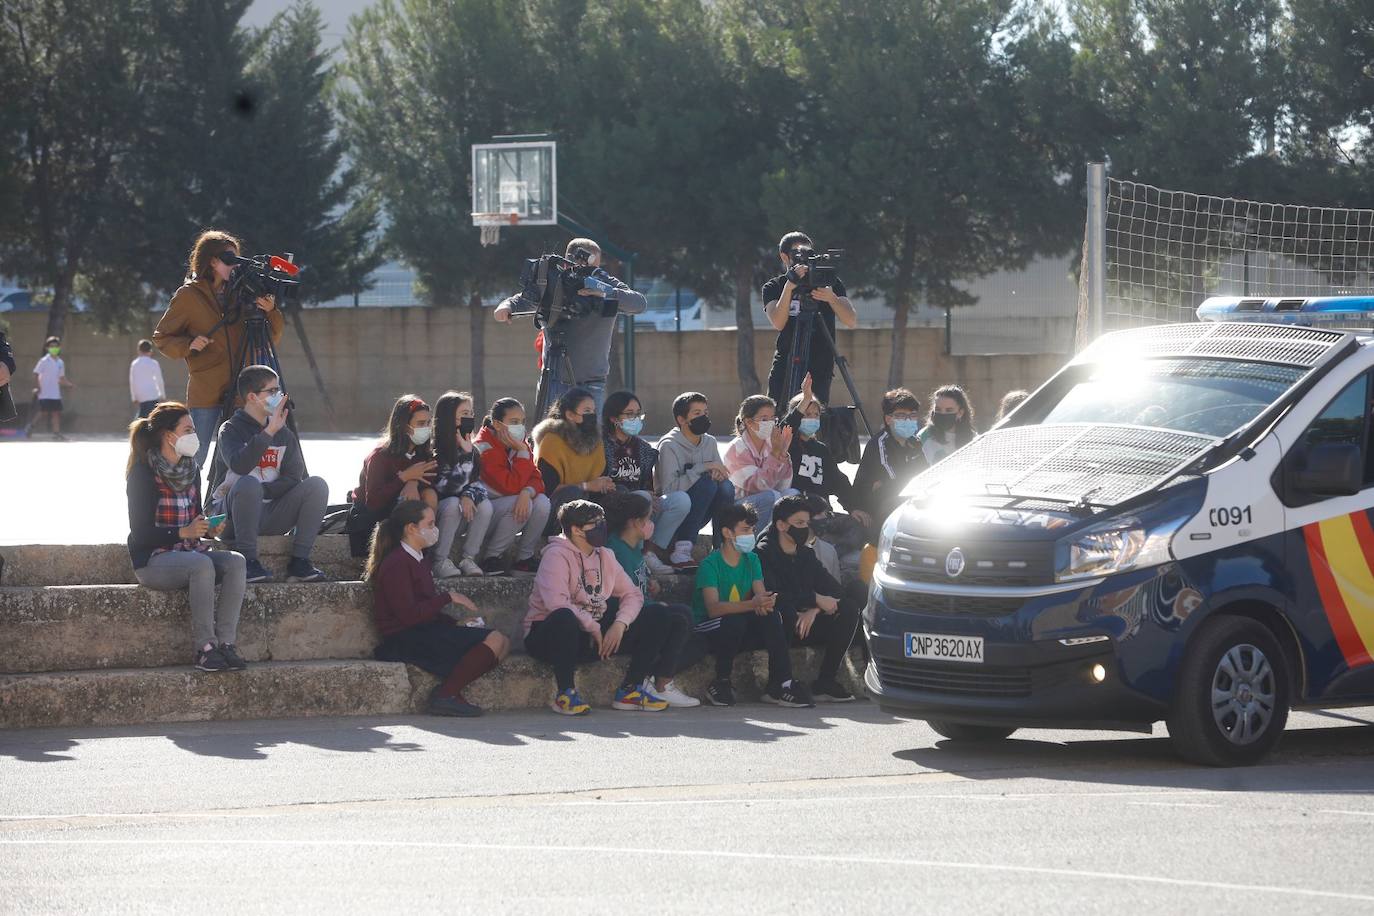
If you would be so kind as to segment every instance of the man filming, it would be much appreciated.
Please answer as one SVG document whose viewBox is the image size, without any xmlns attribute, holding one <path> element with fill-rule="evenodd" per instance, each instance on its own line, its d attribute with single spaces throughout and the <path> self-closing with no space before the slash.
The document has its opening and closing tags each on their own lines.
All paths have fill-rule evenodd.
<svg viewBox="0 0 1374 916">
<path fill-rule="evenodd" d="M 801 231 L 792 231 L 783 236 L 779 243 L 779 254 L 785 273 L 769 280 L 763 287 L 764 312 L 779 333 L 768 381 L 768 394 L 779 404 L 785 404 L 795 392 L 787 390 L 793 340 L 798 331 L 804 301 L 808 296 L 816 307 L 815 316 L 824 322 L 830 339 L 834 340 L 837 318 L 849 329 L 858 325 L 857 313 L 847 297 L 843 283 L 836 277 L 832 285 L 808 289 L 805 279 L 810 269 L 806 263 L 798 263 L 799 255 L 810 254 L 814 249 L 811 239 Z M 814 396 L 824 405 L 829 405 L 836 355 L 825 334 L 817 331 L 811 335 L 809 352 L 800 356 L 808 362 L 796 375 L 801 378 L 809 371 L 812 377 Z"/>
<path fill-rule="evenodd" d="M 243 338 L 242 320 L 226 321 L 236 305 L 228 300 L 226 287 L 233 267 L 221 255 L 238 256 L 242 248 L 239 239 L 223 231 L 209 230 L 198 236 L 188 259 L 188 277 L 173 296 L 152 337 L 152 342 L 165 357 L 186 360 L 189 374 L 186 403 L 189 408 L 199 444 L 195 457 L 197 466 L 203 466 L 212 440 L 220 424 L 223 398 L 233 383 L 234 362 Z M 284 321 L 272 295 L 264 295 L 255 300 L 256 307 L 266 314 L 273 346 L 278 345 L 283 335 Z"/>
<path fill-rule="evenodd" d="M 554 364 L 548 376 L 548 390 L 539 392 L 540 403 L 553 405 L 563 393 L 574 387 L 586 387 L 593 395 L 598 416 L 604 403 L 606 381 L 610 365 L 610 349 L 617 316 L 621 313 L 635 315 L 643 313 L 647 306 L 646 297 L 600 268 L 602 253 L 599 245 L 587 238 L 575 238 L 567 244 L 565 256 L 568 260 L 594 268 L 591 277 L 609 286 L 609 290 L 586 288 L 578 290 L 577 297 L 601 299 L 599 309 L 595 304 L 573 316 L 564 317 L 545 330 L 543 357 L 547 364 L 556 346 L 564 347 L 562 366 Z M 518 295 L 507 299 L 496 308 L 494 316 L 498 322 L 510 322 L 514 305 L 520 300 Z"/>
</svg>

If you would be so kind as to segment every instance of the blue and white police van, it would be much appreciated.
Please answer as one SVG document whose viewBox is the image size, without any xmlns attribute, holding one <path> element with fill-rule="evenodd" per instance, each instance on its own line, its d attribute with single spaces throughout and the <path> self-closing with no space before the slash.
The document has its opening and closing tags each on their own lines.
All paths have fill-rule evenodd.
<svg viewBox="0 0 1374 916">
<path fill-rule="evenodd" d="M 872 654 L 865 685 L 883 709 L 926 721 L 953 740 L 997 740 L 1022 727 L 1146 730 L 1162 719 L 1183 757 L 1215 766 L 1257 762 L 1278 743 L 1290 709 L 1374 705 L 1374 383 L 1374 336 L 1345 328 L 1374 325 L 1374 296 L 1292 299 L 1213 298 L 1201 305 L 1197 323 L 1138 328 L 1104 335 L 1069 363 L 997 427 L 912 480 L 905 503 L 883 526 L 863 628 Z"/>
</svg>

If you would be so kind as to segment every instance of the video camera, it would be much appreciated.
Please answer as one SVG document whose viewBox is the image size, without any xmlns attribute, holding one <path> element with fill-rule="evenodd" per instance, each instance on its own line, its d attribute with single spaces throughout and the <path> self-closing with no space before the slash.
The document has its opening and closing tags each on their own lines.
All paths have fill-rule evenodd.
<svg viewBox="0 0 1374 916">
<path fill-rule="evenodd" d="M 272 255 L 258 255 L 251 257 L 244 257 L 228 252 L 219 254 L 219 259 L 233 268 L 226 286 L 228 303 L 237 308 L 249 307 L 258 297 L 269 295 L 274 296 L 277 308 L 282 309 L 290 302 L 295 300 L 300 281 L 297 277 L 303 268 L 294 263 L 294 255 L 288 253 L 284 256 Z"/>
<path fill-rule="evenodd" d="M 533 315 L 536 326 L 542 329 L 563 320 L 578 318 L 619 308 L 613 300 L 579 296 L 581 289 L 599 289 L 608 294 L 616 288 L 593 275 L 599 269 L 589 263 L 592 253 L 583 247 L 573 248 L 570 258 L 552 254 L 526 260 L 521 273 L 521 289 L 518 308 L 512 311 L 518 315 Z"/>
<path fill-rule="evenodd" d="M 808 246 L 800 245 L 791 250 L 792 265 L 786 276 L 804 293 L 815 289 L 833 286 L 836 281 L 836 264 L 843 257 L 844 249 L 829 249 L 823 254 L 818 253 Z M 805 276 L 797 276 L 797 267 L 805 265 L 807 268 Z"/>
</svg>

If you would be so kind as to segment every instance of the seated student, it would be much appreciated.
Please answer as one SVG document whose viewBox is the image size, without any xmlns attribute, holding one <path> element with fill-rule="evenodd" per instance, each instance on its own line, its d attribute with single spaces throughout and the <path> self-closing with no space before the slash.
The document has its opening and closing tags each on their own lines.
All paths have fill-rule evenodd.
<svg viewBox="0 0 1374 916">
<path fill-rule="evenodd" d="M 623 568 L 640 590 L 645 600 L 645 607 L 662 607 L 672 616 L 672 623 L 668 651 L 676 658 L 679 670 L 686 666 L 681 653 L 692 630 L 691 608 L 685 605 L 651 602 L 661 591 L 660 584 L 651 577 L 643 545 L 654 533 L 655 523 L 652 519 L 652 502 L 645 494 L 638 492 L 618 492 L 610 495 L 606 502 L 606 520 L 610 533 L 608 544 Z M 643 690 L 651 696 L 665 701 L 672 707 L 697 707 L 701 702 L 678 689 L 670 671 L 653 678 L 646 678 L 642 685 Z"/>
<path fill-rule="evenodd" d="M 189 590 L 195 668 L 213 672 L 247 667 L 234 646 L 245 588 L 246 561 L 242 555 L 228 550 L 210 551 L 202 538 L 218 536 L 224 524 L 212 529 L 201 512 L 199 469 L 194 460 L 199 444 L 189 409 L 179 402 L 164 402 L 130 425 L 130 451 L 126 468 L 126 488 L 130 528 L 127 547 L 138 584 L 158 591 Z M 215 588 L 217 578 L 222 584 L 217 605 Z"/>
<path fill-rule="evenodd" d="M 391 509 L 401 501 L 416 499 L 435 509 L 438 500 L 432 484 L 437 466 L 430 443 L 432 436 L 432 413 L 429 406 L 418 396 L 408 394 L 396 399 L 383 437 L 365 459 L 358 489 L 354 493 L 354 501 L 361 501 L 379 519 L 390 514 Z"/>
<path fill-rule="evenodd" d="M 792 487 L 801 494 L 815 497 L 822 508 L 818 512 L 813 509 L 812 528 L 824 542 L 834 547 L 838 554 L 850 557 L 862 548 L 873 521 L 857 500 L 851 481 L 839 468 L 828 445 L 818 438 L 824 406 L 812 396 L 809 373 L 799 393 L 789 403 L 786 422 L 796 430 L 789 452 L 795 471 L 792 480 Z M 831 508 L 831 496 L 835 496 L 849 515 L 834 513 Z"/>
<path fill-rule="evenodd" d="M 376 526 L 363 579 L 373 587 L 374 618 L 382 640 L 375 653 L 377 660 L 403 662 L 415 665 L 442 680 L 429 696 L 428 711 L 434 715 L 466 717 L 481 716 L 481 708 L 465 699 L 462 690 L 478 678 L 497 666 L 509 650 L 509 640 L 502 634 L 482 626 L 478 609 L 464 594 L 436 591 L 431 560 L 423 554 L 439 540 L 433 509 L 417 500 L 406 500 L 396 506 L 386 520 Z"/>
<path fill-rule="evenodd" d="M 689 512 L 672 536 L 674 547 L 670 562 L 677 568 L 691 567 L 697 534 L 706 523 L 715 519 L 720 508 L 735 501 L 736 493 L 726 466 L 721 462 L 718 441 L 708 433 L 711 426 L 708 399 L 700 392 L 686 392 L 676 397 L 672 409 L 676 428 L 658 441 L 659 456 L 656 471 L 658 492 L 667 498 L 678 492 L 686 492 L 689 503 Z M 717 527 L 713 533 L 715 543 L 719 545 L 721 535 Z"/>
<path fill-rule="evenodd" d="M 757 512 L 748 503 L 733 503 L 720 508 L 715 521 L 723 537 L 722 546 L 704 559 L 696 575 L 693 604 L 695 630 L 705 636 L 710 653 L 715 657 L 716 675 L 707 692 L 707 701 L 716 706 L 734 706 L 736 699 L 731 680 L 735 657 L 742 651 L 767 649 L 769 670 L 764 701 L 790 707 L 814 706 L 807 686 L 793 679 L 786 624 L 776 605 L 776 596 L 766 590 L 759 558 L 755 555 Z"/>
<path fill-rule="evenodd" d="M 655 500 L 654 470 L 658 460 L 658 450 L 640 437 L 644 421 L 643 409 L 637 397 L 630 391 L 616 391 L 607 398 L 602 415 L 602 431 L 608 474 L 618 492 L 637 492 L 643 494 L 653 506 L 653 521 L 656 528 L 655 537 L 644 541 L 645 560 L 651 572 L 660 575 L 671 574 L 675 571 L 671 564 L 673 536 L 691 509 L 690 499 L 685 491 L 676 491 Z"/>
<path fill-rule="evenodd" d="M 437 464 L 434 488 L 439 499 L 437 517 L 439 540 L 431 552 L 436 577 L 441 579 L 459 576 L 483 576 L 477 558 L 487 536 L 493 511 L 487 490 L 480 480 L 480 465 L 473 438 L 476 424 L 472 396 L 465 392 L 448 391 L 436 402 L 434 419 L 435 433 L 434 442 Z M 455 538 L 464 533 L 462 560 L 455 566 L 450 556 Z"/>
<path fill-rule="evenodd" d="M 724 461 L 735 489 L 737 500 L 748 502 L 758 513 L 760 525 L 766 527 L 771 519 L 773 502 L 790 492 L 794 469 L 789 453 L 792 437 L 791 427 L 778 422 L 775 402 L 766 395 L 752 395 L 742 402 L 735 423 L 737 437 L 726 450 Z"/>
<path fill-rule="evenodd" d="M 237 380 L 237 392 L 244 405 L 219 428 L 219 447 L 215 455 L 225 468 L 225 478 L 214 494 L 215 505 L 228 515 L 226 535 L 236 551 L 246 558 L 248 583 L 270 581 L 272 575 L 259 561 L 258 536 L 294 533 L 292 557 L 286 569 L 286 582 L 322 582 L 327 576 L 312 565 L 310 557 L 328 504 L 328 486 L 324 478 L 308 476 L 298 436 L 286 425 L 289 410 L 277 373 L 265 365 L 244 367 Z"/>
<path fill-rule="evenodd" d="M 534 555 L 550 514 L 550 502 L 544 491 L 543 478 L 531 457 L 530 446 L 526 440 L 525 411 L 520 402 L 513 398 L 502 398 L 494 402 L 473 444 L 479 456 L 481 479 L 489 494 L 492 507 L 492 532 L 483 552 L 480 567 L 485 575 L 500 575 L 506 571 L 505 555 L 520 535 L 512 571 L 522 575 L 533 575 L 539 567 Z"/>
<path fill-rule="evenodd" d="M 612 702 L 612 709 L 632 711 L 662 711 L 669 703 L 647 694 L 642 685 L 648 677 L 671 679 L 685 632 L 664 605 L 644 605 L 644 598 L 607 545 L 609 534 L 603 508 L 587 500 L 574 500 L 563 505 L 558 514 L 563 536 L 552 538 L 542 556 L 524 624 L 526 652 L 554 668 L 557 691 L 551 710 L 562 715 L 583 715 L 591 710 L 575 688 L 574 671 L 577 661 L 604 660 L 615 654 L 630 654 L 628 671 Z"/>
<path fill-rule="evenodd" d="M 544 491 L 550 499 L 552 515 L 556 516 L 560 507 L 566 502 L 584 498 L 591 494 L 605 494 L 614 490 L 614 483 L 607 474 L 606 457 L 600 434 L 597 406 L 591 390 L 574 386 L 561 395 L 551 408 L 547 417 L 535 427 L 532 436 L 535 448 L 535 460 L 544 480 Z M 546 523 L 544 534 L 550 536 L 559 529 L 555 518 Z"/>
<path fill-rule="evenodd" d="M 957 385 L 948 385 L 937 389 L 931 396 L 931 408 L 927 424 L 918 434 L 924 457 L 929 465 L 934 465 L 973 440 L 977 435 L 973 422 L 973 410 L 964 391 Z"/>
<path fill-rule="evenodd" d="M 855 698 L 838 681 L 838 670 L 858 628 L 861 606 L 826 570 L 809 545 L 812 538 L 810 500 L 806 496 L 792 495 L 780 499 L 775 506 L 774 521 L 758 540 L 758 554 L 762 567 L 765 587 L 776 595 L 776 607 L 784 619 L 792 644 L 800 646 L 824 646 L 824 653 L 811 694 L 817 701 L 848 702 Z"/>
<path fill-rule="evenodd" d="M 873 519 L 869 538 L 876 539 L 878 530 L 892 511 L 900 504 L 902 490 L 913 477 L 928 467 L 917 436 L 920 426 L 920 403 L 912 392 L 903 387 L 885 392 L 881 403 L 884 425 L 881 431 L 870 440 L 864 451 L 856 474 L 854 487 L 856 503 Z"/>
</svg>

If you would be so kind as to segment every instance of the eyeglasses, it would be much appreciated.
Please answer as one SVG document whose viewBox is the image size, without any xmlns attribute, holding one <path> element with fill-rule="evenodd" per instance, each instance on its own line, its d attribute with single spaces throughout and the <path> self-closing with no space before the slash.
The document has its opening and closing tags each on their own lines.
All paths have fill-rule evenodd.
<svg viewBox="0 0 1374 916">
<path fill-rule="evenodd" d="M 895 420 L 904 420 L 919 419 L 918 414 L 904 413 L 895 413 L 890 416 Z"/>
<path fill-rule="evenodd" d="M 281 389 L 279 386 L 263 389 L 259 389 L 257 393 L 262 394 L 273 394 L 280 393 Z"/>
<path fill-rule="evenodd" d="M 641 413 L 640 414 L 628 413 L 622 413 L 618 418 L 622 420 L 645 420 L 645 415 Z"/>
</svg>

